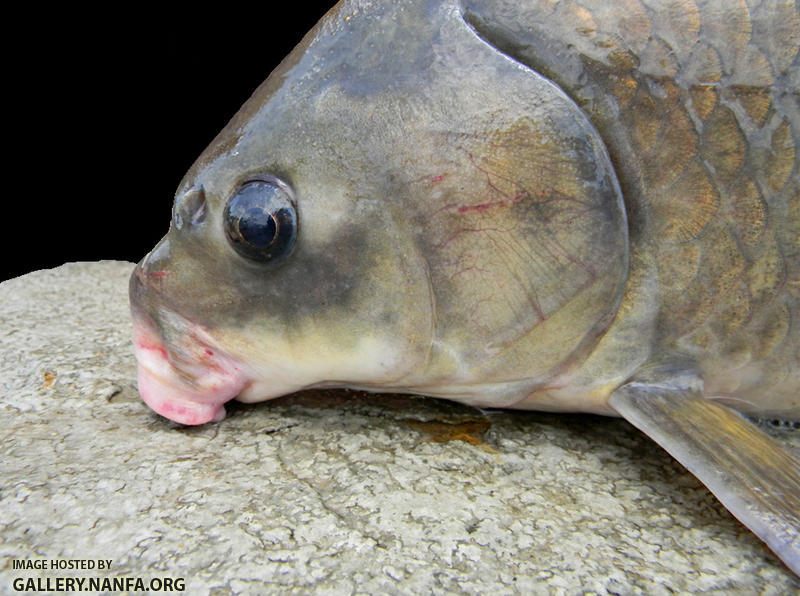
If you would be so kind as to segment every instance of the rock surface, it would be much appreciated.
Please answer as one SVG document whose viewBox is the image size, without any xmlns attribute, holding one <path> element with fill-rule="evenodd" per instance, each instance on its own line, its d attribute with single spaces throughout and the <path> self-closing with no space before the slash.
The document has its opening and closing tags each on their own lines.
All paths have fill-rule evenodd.
<svg viewBox="0 0 800 596">
<path fill-rule="evenodd" d="M 0 289 L 0 592 L 13 592 L 15 579 L 55 583 L 56 578 L 138 578 L 153 588 L 167 578 L 183 579 L 187 594 L 289 593 L 363 594 L 609 593 L 650 595 L 702 591 L 784 594 L 800 591 L 799 581 L 696 480 L 662 450 L 621 419 L 514 412 L 481 412 L 435 400 L 348 392 L 312 392 L 252 406 L 230 406 L 227 420 L 197 428 L 181 428 L 150 412 L 137 396 L 127 299 L 128 262 L 74 263 L 1 283 Z M 110 570 L 18 570 L 13 563 L 64 560 L 111 560 Z M 800 431 L 772 428 L 771 434 L 800 449 Z"/>
</svg>

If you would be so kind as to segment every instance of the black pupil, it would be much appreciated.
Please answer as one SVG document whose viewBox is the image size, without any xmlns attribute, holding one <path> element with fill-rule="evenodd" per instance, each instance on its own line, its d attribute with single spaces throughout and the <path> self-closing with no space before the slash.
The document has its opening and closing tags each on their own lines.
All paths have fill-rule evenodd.
<svg viewBox="0 0 800 596">
<path fill-rule="evenodd" d="M 238 223 L 239 232 L 243 240 L 253 246 L 261 249 L 266 248 L 274 241 L 277 230 L 277 226 L 275 220 L 271 214 L 257 207 L 250 207 L 243 215 Z"/>
</svg>

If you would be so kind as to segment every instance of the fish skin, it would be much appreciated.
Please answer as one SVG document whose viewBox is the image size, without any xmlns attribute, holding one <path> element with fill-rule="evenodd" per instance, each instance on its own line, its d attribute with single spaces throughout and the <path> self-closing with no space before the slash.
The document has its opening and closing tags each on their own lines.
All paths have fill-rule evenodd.
<svg viewBox="0 0 800 596">
<path fill-rule="evenodd" d="M 723 405 L 762 418 L 800 419 L 800 67 L 800 17 L 795 1 L 629 0 L 614 4 L 544 0 L 408 0 L 380 3 L 346 0 L 338 3 L 271 75 L 193 165 L 177 190 L 171 231 L 135 269 L 130 286 L 141 394 L 155 411 L 187 425 L 221 420 L 229 398 L 252 403 L 309 387 L 344 387 L 434 395 L 477 406 L 588 412 L 623 416 L 654 439 L 696 475 L 792 569 L 800 575 L 800 516 L 792 489 L 785 500 L 771 498 L 800 485 L 800 463 L 790 454 L 770 455 L 781 448 Z M 295 251 L 278 265 L 253 263 L 235 253 L 225 236 L 221 213 L 238 186 L 258 176 L 277 176 L 295 196 L 299 229 Z"/>
</svg>

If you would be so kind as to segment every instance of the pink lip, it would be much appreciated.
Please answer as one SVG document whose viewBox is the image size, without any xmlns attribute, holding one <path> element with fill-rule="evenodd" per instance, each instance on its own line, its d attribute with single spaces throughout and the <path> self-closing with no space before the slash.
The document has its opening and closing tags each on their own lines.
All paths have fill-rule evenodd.
<svg viewBox="0 0 800 596">
<path fill-rule="evenodd" d="M 148 323 L 134 316 L 134 344 L 138 367 L 138 385 L 140 394 L 145 403 L 162 416 L 182 424 L 195 425 L 219 421 L 225 417 L 224 403 L 236 397 L 248 383 L 237 361 L 217 349 L 206 348 L 206 333 L 194 326 L 186 337 L 200 343 L 193 352 L 198 352 L 197 361 L 190 363 L 181 373 L 175 368 L 163 343 Z"/>
</svg>

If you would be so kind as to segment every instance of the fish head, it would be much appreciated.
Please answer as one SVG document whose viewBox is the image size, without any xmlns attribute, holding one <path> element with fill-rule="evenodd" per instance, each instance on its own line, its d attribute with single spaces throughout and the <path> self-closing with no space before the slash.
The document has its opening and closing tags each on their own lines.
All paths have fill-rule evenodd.
<svg viewBox="0 0 800 596">
<path fill-rule="evenodd" d="M 627 274 L 627 239 L 624 206 L 605 148 L 579 108 L 554 85 L 483 41 L 462 17 L 457 3 L 413 1 L 391 3 L 339 2 L 257 90 L 189 170 L 177 191 L 169 233 L 137 266 L 129 282 L 141 396 L 155 411 L 181 423 L 196 424 L 222 419 L 226 400 L 260 401 L 310 387 L 340 386 L 439 395 L 481 405 L 510 405 L 588 351 L 615 314 Z"/>
</svg>

